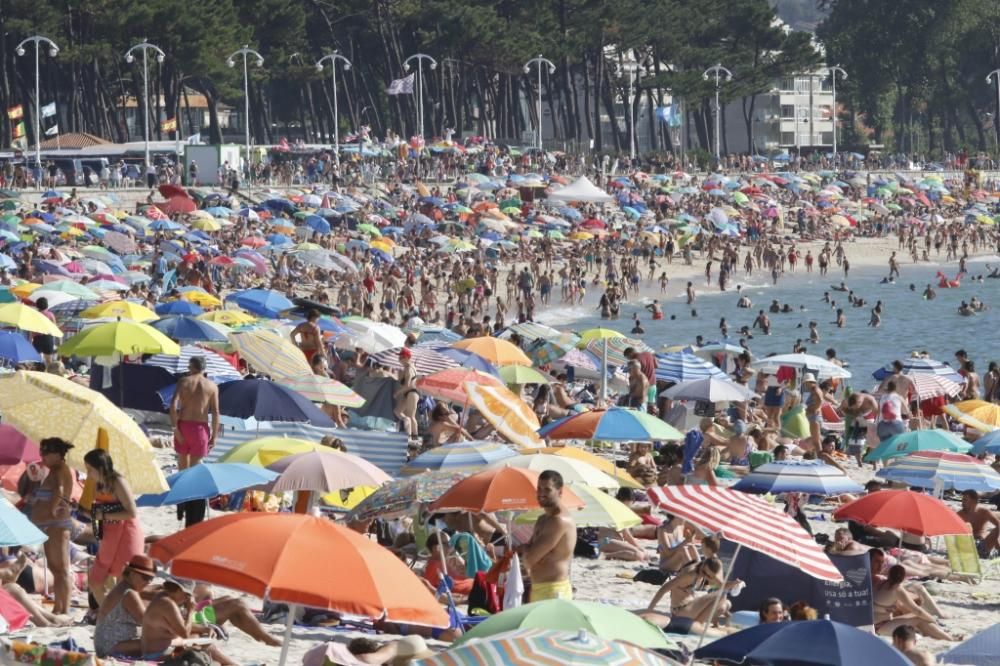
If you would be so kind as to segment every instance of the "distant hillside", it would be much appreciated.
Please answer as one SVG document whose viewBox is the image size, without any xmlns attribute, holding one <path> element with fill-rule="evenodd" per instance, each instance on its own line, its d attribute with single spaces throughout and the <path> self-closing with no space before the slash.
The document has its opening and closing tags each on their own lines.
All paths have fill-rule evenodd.
<svg viewBox="0 0 1000 666">
<path fill-rule="evenodd" d="M 779 17 L 793 29 L 813 32 L 828 12 L 819 8 L 819 0 L 769 0 L 770 4 L 774 7 Z"/>
</svg>

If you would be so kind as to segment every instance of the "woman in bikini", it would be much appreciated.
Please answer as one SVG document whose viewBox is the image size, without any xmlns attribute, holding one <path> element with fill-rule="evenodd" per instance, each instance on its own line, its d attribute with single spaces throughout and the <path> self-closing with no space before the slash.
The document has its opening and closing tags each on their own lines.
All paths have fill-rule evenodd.
<svg viewBox="0 0 1000 666">
<path fill-rule="evenodd" d="M 906 569 L 900 565 L 890 567 L 887 578 L 876 583 L 873 592 L 874 627 L 877 634 L 890 636 L 896 628 L 903 625 L 910 625 L 924 635 L 937 640 L 954 641 L 962 639 L 948 635 L 937 623 L 930 613 L 919 606 L 903 587 L 906 577 Z"/>
<path fill-rule="evenodd" d="M 50 471 L 39 488 L 34 491 L 31 515 L 31 521 L 48 536 L 44 548 L 47 565 L 53 576 L 53 601 L 52 614 L 65 615 L 69 610 L 72 588 L 69 545 L 75 525 L 73 520 L 71 495 L 74 477 L 64 458 L 73 445 L 60 438 L 45 438 L 40 443 L 40 451 L 43 463 Z"/>
<path fill-rule="evenodd" d="M 419 431 L 419 427 L 416 416 L 419 394 L 415 386 L 417 374 L 412 364 L 412 353 L 409 348 L 403 347 L 399 353 L 399 360 L 402 366 L 399 376 L 400 387 L 396 391 L 394 397 L 396 406 L 394 412 L 395 417 L 402 421 L 404 430 L 411 439 L 416 438 Z"/>
<path fill-rule="evenodd" d="M 654 596 L 646 610 L 638 612 L 640 616 L 670 633 L 684 634 L 703 633 L 709 625 L 718 589 L 723 585 L 721 561 L 714 556 L 700 561 L 685 568 L 676 576 L 662 585 Z M 666 593 L 670 593 L 671 607 L 669 619 L 662 613 L 656 612 L 656 607 Z M 713 622 L 728 612 L 730 605 L 729 599 L 721 599 L 716 605 Z M 727 588 L 738 586 L 741 581 L 735 580 L 725 584 Z M 707 593 L 698 595 L 702 590 Z"/>
<path fill-rule="evenodd" d="M 431 422 L 428 428 L 430 439 L 428 446 L 433 448 L 442 444 L 475 439 L 472 435 L 456 422 L 453 412 L 446 404 L 438 402 L 431 412 Z"/>
</svg>

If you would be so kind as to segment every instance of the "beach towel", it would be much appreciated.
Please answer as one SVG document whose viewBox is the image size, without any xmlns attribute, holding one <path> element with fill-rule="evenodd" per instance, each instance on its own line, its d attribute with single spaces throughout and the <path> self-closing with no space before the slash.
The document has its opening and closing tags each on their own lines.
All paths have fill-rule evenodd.
<svg viewBox="0 0 1000 666">
<path fill-rule="evenodd" d="M 519 558 L 515 553 L 510 560 L 510 567 L 507 576 L 504 588 L 504 594 L 502 604 L 504 610 L 516 608 L 522 605 L 525 588 L 524 582 L 521 573 Z"/>
<path fill-rule="evenodd" d="M 463 555 L 466 565 L 466 577 L 473 578 L 478 572 L 486 572 L 493 566 L 493 562 L 481 544 L 474 537 L 470 532 L 458 532 L 450 539 L 450 547 Z"/>
</svg>

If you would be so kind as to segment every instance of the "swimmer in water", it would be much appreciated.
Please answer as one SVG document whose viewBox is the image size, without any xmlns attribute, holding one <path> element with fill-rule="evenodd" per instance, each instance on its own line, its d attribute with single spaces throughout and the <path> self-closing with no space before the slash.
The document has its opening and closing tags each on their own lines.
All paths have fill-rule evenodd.
<svg viewBox="0 0 1000 666">
<path fill-rule="evenodd" d="M 641 324 L 641 322 L 636 315 L 634 319 L 634 324 L 631 330 L 631 334 L 636 335 L 641 335 L 645 334 L 645 331 Z"/>
<path fill-rule="evenodd" d="M 873 308 L 871 312 L 871 317 L 868 326 L 871 327 L 876 328 L 880 327 L 881 321 L 881 317 L 878 308 Z"/>
<path fill-rule="evenodd" d="M 836 319 L 834 323 L 839 328 L 844 328 L 846 324 L 846 318 L 843 309 L 838 309 L 836 313 Z"/>
<path fill-rule="evenodd" d="M 817 326 L 818 326 L 816 321 L 809 321 L 809 334 L 810 332 L 809 341 L 810 343 L 814 344 L 818 343 L 820 339 Z"/>
<path fill-rule="evenodd" d="M 742 295 L 737 303 L 737 308 L 748 309 L 752 306 L 752 302 L 746 295 Z"/>
<path fill-rule="evenodd" d="M 924 299 L 928 300 L 932 300 L 936 298 L 936 293 L 931 284 L 927 284 L 927 285 L 922 295 Z"/>
<path fill-rule="evenodd" d="M 652 304 L 646 305 L 645 308 L 651 312 L 653 320 L 663 320 L 663 313 L 658 301 L 659 300 L 654 300 Z"/>
</svg>

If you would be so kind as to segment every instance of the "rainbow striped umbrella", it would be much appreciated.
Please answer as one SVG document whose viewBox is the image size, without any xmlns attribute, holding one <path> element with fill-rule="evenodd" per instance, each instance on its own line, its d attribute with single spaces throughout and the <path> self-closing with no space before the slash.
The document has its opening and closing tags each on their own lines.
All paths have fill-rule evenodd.
<svg viewBox="0 0 1000 666">
<path fill-rule="evenodd" d="M 332 378 L 311 374 L 306 374 L 289 377 L 285 376 L 276 376 L 274 382 L 299 393 L 313 402 L 342 406 L 348 408 L 359 408 L 365 404 L 365 398 L 355 392 L 348 386 Z"/>
<path fill-rule="evenodd" d="M 455 360 L 433 349 L 425 347 L 411 348 L 411 362 L 417 375 L 427 375 L 451 368 L 456 368 L 461 365 Z M 396 370 L 402 370 L 402 364 L 399 358 L 399 352 L 405 347 L 396 347 L 371 355 L 372 360 L 378 364 Z"/>
<path fill-rule="evenodd" d="M 622 336 L 623 337 L 607 337 L 600 339 L 594 339 L 587 343 L 586 349 L 599 358 L 603 357 L 605 344 L 607 348 L 607 361 L 609 365 L 622 366 L 626 364 L 628 360 L 625 356 L 625 349 L 632 348 L 639 352 L 653 352 L 651 348 L 642 341 Z"/>
<path fill-rule="evenodd" d="M 656 417 L 633 409 L 617 407 L 603 409 L 597 409 L 569 416 L 548 424 L 537 432 L 540 437 L 550 439 L 570 439 L 612 441 L 676 441 L 684 438 L 683 434 L 670 425 Z"/>
<path fill-rule="evenodd" d="M 303 353 L 290 341 L 272 329 L 255 329 L 247 331 L 230 333 L 229 339 L 234 348 L 246 362 L 260 372 L 275 377 L 290 378 L 313 374 L 310 366 Z"/>
<path fill-rule="evenodd" d="M 973 490 L 980 492 L 993 492 L 1000 489 L 1000 474 L 990 467 L 972 456 L 940 451 L 920 451 L 891 461 L 875 475 L 888 480 L 903 482 L 911 486 L 928 489 L 939 485 L 945 489 L 953 489 L 958 491 Z"/>
<path fill-rule="evenodd" d="M 670 666 L 678 665 L 676 661 L 629 643 L 605 639 L 583 630 L 575 631 L 565 631 L 542 629 L 520 629 L 493 635 L 485 639 L 472 640 L 431 657 L 416 662 L 417 666 Z"/>
<path fill-rule="evenodd" d="M 463 471 L 474 472 L 491 463 L 519 456 L 515 450 L 501 443 L 488 441 L 466 441 L 436 447 L 418 456 L 402 468 L 401 475 L 410 476 L 426 471 Z"/>
</svg>

